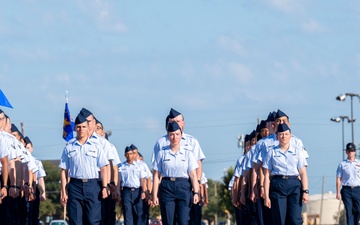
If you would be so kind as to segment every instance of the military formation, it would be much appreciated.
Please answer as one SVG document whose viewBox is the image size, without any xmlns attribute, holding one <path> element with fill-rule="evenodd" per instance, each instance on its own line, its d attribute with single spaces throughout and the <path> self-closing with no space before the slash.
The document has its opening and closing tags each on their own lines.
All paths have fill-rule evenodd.
<svg viewBox="0 0 360 225">
<path fill-rule="evenodd" d="M 125 147 L 124 156 L 126 160 L 121 161 L 115 146 L 108 140 L 103 125 L 88 109 L 82 108 L 75 120 L 75 127 L 76 137 L 68 141 L 62 153 L 59 165 L 61 169 L 61 184 L 60 201 L 66 207 L 69 224 L 110 224 L 115 225 L 115 206 L 118 202 L 122 209 L 125 225 L 144 225 L 149 224 L 149 207 L 160 206 L 161 220 L 164 225 L 172 225 L 176 224 L 183 225 L 193 224 L 200 225 L 202 206 L 208 204 L 207 185 L 207 180 L 202 169 L 202 162 L 206 158 L 196 138 L 183 132 L 185 124 L 183 115 L 172 108 L 166 118 L 165 128 L 166 134 L 157 140 L 154 147 L 151 162 L 151 170 L 147 165 L 137 147 L 133 143 Z"/>
<path fill-rule="evenodd" d="M 0 180 L 1 184 L 0 195 L 0 224 L 9 225 L 39 225 L 39 211 L 40 201 L 44 201 L 46 198 L 45 185 L 44 178 L 46 174 L 41 161 L 33 157 L 32 154 L 34 150 L 34 147 L 29 137 L 24 137 L 23 135 L 15 125 L 11 123 L 11 118 L 0 109 L 0 154 L 1 176 Z"/>
<path fill-rule="evenodd" d="M 232 203 L 234 207 L 237 224 L 266 225 L 302 225 L 303 221 L 301 212 L 303 203 L 307 203 L 309 196 L 307 171 L 306 173 L 308 154 L 301 140 L 292 134 L 290 127 L 289 116 L 280 110 L 269 112 L 267 119 L 260 122 L 253 131 L 245 136 L 244 150 L 243 154 L 236 162 L 234 173 L 229 186 L 231 194 Z"/>
</svg>

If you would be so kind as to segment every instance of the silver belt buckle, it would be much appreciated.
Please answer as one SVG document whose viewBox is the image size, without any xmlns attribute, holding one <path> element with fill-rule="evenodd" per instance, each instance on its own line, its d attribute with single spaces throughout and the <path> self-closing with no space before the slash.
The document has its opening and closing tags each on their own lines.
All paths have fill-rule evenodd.
<svg viewBox="0 0 360 225">
<path fill-rule="evenodd" d="M 89 182 L 88 181 L 88 179 L 81 179 L 83 183 Z"/>
<path fill-rule="evenodd" d="M 283 179 L 288 179 L 288 176 L 283 175 L 282 178 Z"/>
<path fill-rule="evenodd" d="M 176 181 L 176 178 L 174 177 L 170 177 L 170 181 Z"/>
</svg>

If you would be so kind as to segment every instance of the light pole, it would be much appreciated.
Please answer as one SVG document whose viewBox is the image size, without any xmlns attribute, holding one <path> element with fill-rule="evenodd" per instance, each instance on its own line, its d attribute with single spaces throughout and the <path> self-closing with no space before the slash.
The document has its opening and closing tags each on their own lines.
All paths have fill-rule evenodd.
<svg viewBox="0 0 360 225">
<path fill-rule="evenodd" d="M 350 96 L 351 100 L 351 119 L 350 117 L 351 122 L 352 138 L 352 143 L 354 143 L 354 125 L 355 119 L 353 117 L 353 97 L 358 97 L 358 98 L 360 102 L 360 98 L 359 94 L 349 93 L 344 93 L 346 94 L 342 94 L 336 97 L 336 100 L 340 101 L 344 101 L 346 100 L 346 96 Z"/>
<path fill-rule="evenodd" d="M 344 121 L 346 118 L 348 122 L 351 123 L 355 122 L 355 120 L 353 121 L 347 116 L 340 116 L 338 117 L 334 117 L 330 119 L 332 121 L 338 123 L 341 121 L 342 121 L 342 148 L 343 156 L 343 160 L 345 160 L 345 149 L 344 145 L 345 147 L 344 140 Z"/>
</svg>

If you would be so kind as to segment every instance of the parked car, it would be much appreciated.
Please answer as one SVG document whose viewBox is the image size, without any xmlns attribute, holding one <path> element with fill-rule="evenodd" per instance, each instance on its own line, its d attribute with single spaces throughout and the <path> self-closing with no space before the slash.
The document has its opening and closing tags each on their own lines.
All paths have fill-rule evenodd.
<svg viewBox="0 0 360 225">
<path fill-rule="evenodd" d="M 49 225 L 68 225 L 68 223 L 64 220 L 52 220 Z"/>
<path fill-rule="evenodd" d="M 162 225 L 162 224 L 161 220 L 157 219 L 151 219 L 149 225 Z"/>
</svg>

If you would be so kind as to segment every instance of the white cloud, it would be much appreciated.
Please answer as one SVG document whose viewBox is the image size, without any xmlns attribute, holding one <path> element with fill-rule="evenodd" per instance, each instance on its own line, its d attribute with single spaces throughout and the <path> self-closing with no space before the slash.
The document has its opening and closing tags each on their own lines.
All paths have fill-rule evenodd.
<svg viewBox="0 0 360 225">
<path fill-rule="evenodd" d="M 247 83 L 249 82 L 252 76 L 250 69 L 243 64 L 239 63 L 228 63 L 226 66 L 228 71 L 234 76 L 242 83 L 244 82 Z"/>
<path fill-rule="evenodd" d="M 114 2 L 110 2 L 98 0 L 94 0 L 91 5 L 88 1 L 80 0 L 79 1 L 79 5 L 80 9 L 84 11 L 85 13 L 94 19 L 96 23 L 99 28 L 100 29 L 104 31 L 114 32 L 118 32 L 122 33 L 127 31 L 128 27 L 118 18 L 116 13 L 113 13 L 112 9 L 117 8 L 113 6 L 110 4 L 115 4 Z"/>
<path fill-rule="evenodd" d="M 303 2 L 304 1 L 296 0 L 297 1 L 289 0 L 268 0 L 268 3 L 275 8 L 283 12 L 287 13 L 291 13 L 293 12 L 302 10 L 302 7 L 301 2 Z"/>
<path fill-rule="evenodd" d="M 219 45 L 223 48 L 227 50 L 233 51 L 234 52 L 239 55 L 245 55 L 246 52 L 242 45 L 235 39 L 229 37 L 223 36 L 222 35 L 219 39 Z"/>
<path fill-rule="evenodd" d="M 320 24 L 316 21 L 311 19 L 311 20 L 308 21 L 302 24 L 302 28 L 306 31 L 311 32 L 323 32 L 327 30 Z"/>
</svg>

